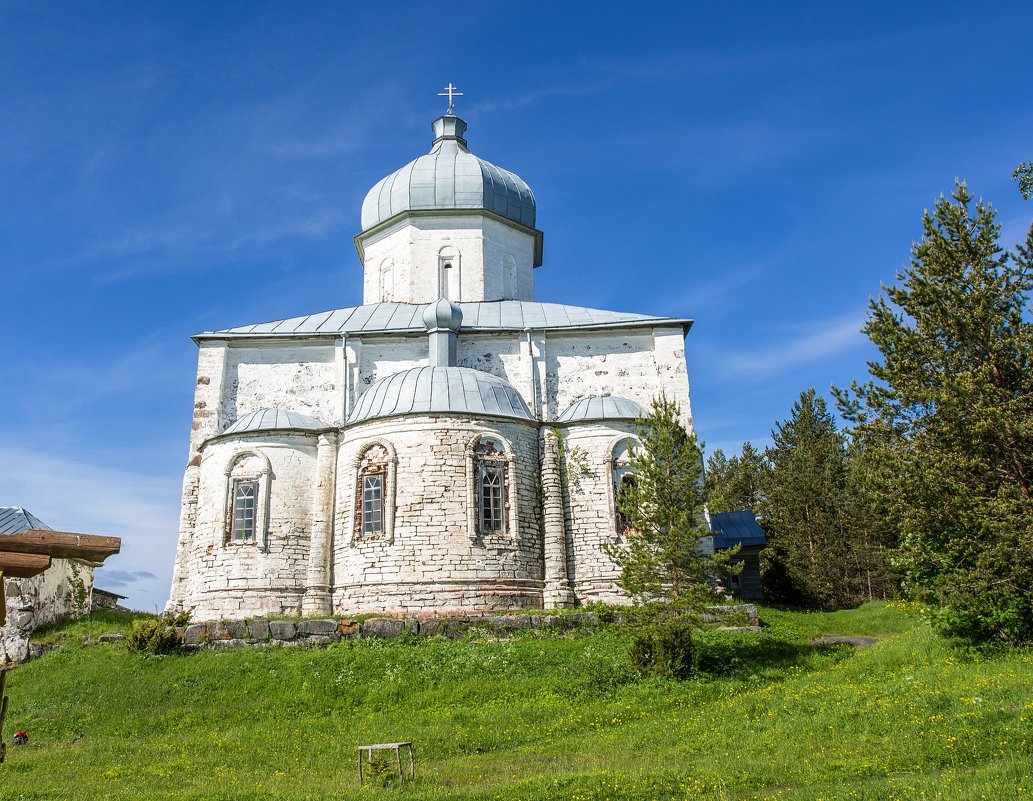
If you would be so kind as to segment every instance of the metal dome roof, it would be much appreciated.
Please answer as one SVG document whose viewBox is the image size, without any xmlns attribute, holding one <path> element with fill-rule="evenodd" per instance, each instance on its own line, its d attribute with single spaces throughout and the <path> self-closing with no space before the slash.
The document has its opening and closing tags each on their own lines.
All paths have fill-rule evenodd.
<svg viewBox="0 0 1033 801">
<path fill-rule="evenodd" d="M 457 367 L 416 367 L 389 376 L 374 383 L 362 395 L 348 419 L 349 425 L 373 419 L 406 414 L 465 414 L 533 420 L 525 403 L 515 388 L 503 379 L 471 368 Z"/>
<path fill-rule="evenodd" d="M 535 226 L 536 210 L 534 197 L 530 187 L 518 176 L 470 153 L 463 135 L 467 124 L 457 116 L 445 115 L 432 122 L 435 138 L 431 150 L 378 182 L 367 194 L 362 204 L 361 217 L 362 231 L 367 230 L 402 212 L 417 210 L 456 209 L 485 209 L 530 228 Z"/>
<path fill-rule="evenodd" d="M 636 402 L 621 397 L 613 396 L 600 397 L 596 396 L 590 396 L 577 401 L 569 407 L 557 418 L 557 422 L 568 423 L 612 419 L 633 420 L 645 417 L 648 413 L 646 409 Z"/>
<path fill-rule="evenodd" d="M 248 433 L 269 430 L 294 430 L 313 431 L 322 430 L 328 427 L 314 419 L 302 414 L 281 409 L 263 408 L 245 415 L 232 423 L 221 435 Z"/>
</svg>

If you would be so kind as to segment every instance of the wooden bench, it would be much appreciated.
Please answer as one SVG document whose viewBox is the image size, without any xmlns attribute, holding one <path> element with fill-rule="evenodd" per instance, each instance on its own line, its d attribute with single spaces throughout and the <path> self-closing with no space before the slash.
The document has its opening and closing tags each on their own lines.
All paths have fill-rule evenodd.
<svg viewBox="0 0 1033 801">
<path fill-rule="evenodd" d="M 363 751 L 367 757 L 367 765 L 372 764 L 372 752 L 380 750 L 394 750 L 400 786 L 404 786 L 405 780 L 401 758 L 401 750 L 407 747 L 409 758 L 409 778 L 411 782 L 415 777 L 415 762 L 412 742 L 375 744 L 358 746 L 358 772 L 360 788 L 364 782 L 363 765 Z"/>
</svg>

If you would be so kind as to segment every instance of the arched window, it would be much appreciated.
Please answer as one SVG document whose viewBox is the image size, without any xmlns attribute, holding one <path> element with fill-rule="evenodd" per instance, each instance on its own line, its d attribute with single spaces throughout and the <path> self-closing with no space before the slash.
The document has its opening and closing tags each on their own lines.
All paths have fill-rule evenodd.
<svg viewBox="0 0 1033 801">
<path fill-rule="evenodd" d="M 471 440 L 467 448 L 467 456 L 469 471 L 468 494 L 468 511 L 469 533 L 473 541 L 478 542 L 482 537 L 517 536 L 518 525 L 516 512 L 517 494 L 512 472 L 513 456 L 512 448 L 500 437 L 489 434 L 481 434 Z"/>
<path fill-rule="evenodd" d="M 365 450 L 360 456 L 357 467 L 354 531 L 355 539 L 376 539 L 384 537 L 388 531 L 388 495 L 391 467 L 394 460 L 384 444 L 376 443 Z"/>
<path fill-rule="evenodd" d="M 386 258 L 381 262 L 380 273 L 380 300 L 384 302 L 389 302 L 393 301 L 394 295 L 394 261 L 390 258 Z"/>
<path fill-rule="evenodd" d="M 477 464 L 478 533 L 483 534 L 505 533 L 505 521 L 507 478 L 507 460 L 504 446 L 498 440 L 482 437 L 474 448 Z"/>
<path fill-rule="evenodd" d="M 258 489 L 258 480 L 235 479 L 233 483 L 233 500 L 231 534 L 231 541 L 238 543 L 253 543 L 256 539 L 256 520 Z"/>
<path fill-rule="evenodd" d="M 226 500 L 223 527 L 225 543 L 229 545 L 257 545 L 263 548 L 267 546 L 267 513 L 270 490 L 271 466 L 267 457 L 259 451 L 243 451 L 233 455 L 225 468 L 226 486 Z"/>
<path fill-rule="evenodd" d="M 439 296 L 455 302 L 461 301 L 461 274 L 460 253 L 455 247 L 445 246 L 439 252 Z"/>
<path fill-rule="evenodd" d="M 511 300 L 517 298 L 517 289 L 516 264 L 514 258 L 509 254 L 505 254 L 502 259 L 503 283 L 503 299 Z"/>
<path fill-rule="evenodd" d="M 626 516 L 621 511 L 621 501 L 627 491 L 636 485 L 636 479 L 630 464 L 631 450 L 635 441 L 629 438 L 618 441 L 612 448 L 610 460 L 610 471 L 612 476 L 614 525 L 617 533 L 623 534 L 629 529 L 629 522 Z"/>
</svg>

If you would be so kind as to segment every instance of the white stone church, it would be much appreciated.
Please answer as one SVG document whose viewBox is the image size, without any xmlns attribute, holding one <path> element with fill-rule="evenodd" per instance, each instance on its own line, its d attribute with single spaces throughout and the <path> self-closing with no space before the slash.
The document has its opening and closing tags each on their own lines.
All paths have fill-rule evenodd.
<svg viewBox="0 0 1033 801">
<path fill-rule="evenodd" d="M 602 547 L 624 536 L 615 496 L 627 475 L 628 446 L 635 441 L 636 420 L 661 390 L 681 405 L 687 427 L 691 425 L 684 342 L 691 320 L 535 302 L 533 272 L 543 264 L 543 233 L 537 229 L 534 193 L 521 178 L 470 153 L 465 135 L 467 124 L 450 111 L 434 121 L 432 149 L 386 177 L 369 191 L 361 207 L 361 231 L 354 239 L 364 271 L 363 305 L 199 334 L 195 402 L 170 609 L 192 611 L 195 620 L 273 615 L 343 615 L 372 612 L 419 614 L 552 607 L 618 599 L 617 572 Z"/>
</svg>

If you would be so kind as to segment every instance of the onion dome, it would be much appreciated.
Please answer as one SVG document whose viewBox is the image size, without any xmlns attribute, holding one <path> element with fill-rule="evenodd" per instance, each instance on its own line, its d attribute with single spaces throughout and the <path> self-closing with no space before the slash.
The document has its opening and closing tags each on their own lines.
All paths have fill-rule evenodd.
<svg viewBox="0 0 1033 801">
<path fill-rule="evenodd" d="M 423 314 L 423 322 L 428 331 L 440 329 L 446 329 L 453 332 L 458 331 L 463 319 L 463 312 L 459 306 L 442 297 L 434 303 L 428 305 Z"/>
<path fill-rule="evenodd" d="M 349 425 L 375 419 L 408 414 L 460 414 L 533 420 L 525 403 L 515 388 L 505 380 L 476 369 L 450 366 L 412 368 L 389 376 L 374 383 L 363 393 L 348 419 Z"/>
<path fill-rule="evenodd" d="M 246 414 L 226 428 L 222 435 L 252 433 L 260 431 L 286 430 L 303 431 L 320 431 L 328 428 L 324 424 L 306 415 L 282 409 L 265 408 Z"/>
<path fill-rule="evenodd" d="M 534 228 L 536 215 L 534 196 L 529 186 L 517 175 L 471 154 L 463 137 L 467 123 L 454 115 L 444 115 L 431 123 L 435 138 L 429 153 L 418 158 L 378 182 L 366 195 L 361 209 L 361 227 L 365 231 L 403 212 L 422 210 L 482 209 L 493 212 L 528 228 Z"/>
<path fill-rule="evenodd" d="M 645 417 L 648 413 L 644 407 L 634 401 L 616 396 L 590 396 L 577 401 L 569 407 L 557 418 L 557 422 L 564 423 L 570 423 L 607 420 L 635 420 Z"/>
</svg>

